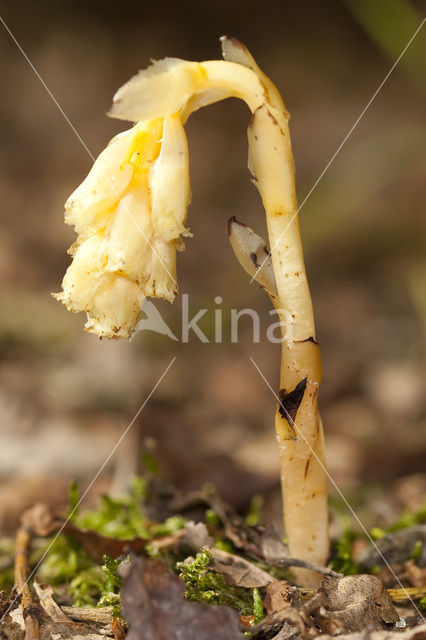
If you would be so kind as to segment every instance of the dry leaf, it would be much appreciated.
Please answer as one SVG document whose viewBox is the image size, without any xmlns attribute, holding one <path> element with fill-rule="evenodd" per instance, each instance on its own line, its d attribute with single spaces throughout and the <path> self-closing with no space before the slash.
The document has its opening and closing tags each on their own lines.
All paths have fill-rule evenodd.
<svg viewBox="0 0 426 640">
<path fill-rule="evenodd" d="M 364 630 L 368 627 L 374 629 L 381 629 L 383 623 L 391 624 L 399 621 L 399 617 L 383 584 L 378 577 L 371 575 L 358 575 L 339 578 L 328 578 L 324 579 L 316 597 L 312 600 L 319 603 L 319 623 L 322 628 L 329 631 L 329 619 L 337 622 L 341 632 L 354 632 Z M 310 607 L 312 611 L 312 603 Z"/>
<path fill-rule="evenodd" d="M 211 569 L 223 575 L 227 583 L 231 585 L 248 588 L 263 587 L 274 581 L 274 579 L 271 575 L 254 564 L 237 555 L 229 553 L 225 551 L 217 549 L 212 549 L 213 556 L 209 564 Z"/>
<path fill-rule="evenodd" d="M 244 640 L 239 630 L 239 614 L 230 608 L 187 601 L 184 597 L 185 586 L 177 576 L 168 571 L 160 561 L 138 557 L 131 553 L 131 564 L 123 568 L 124 582 L 121 590 L 123 614 L 130 627 L 127 640 L 203 640 Z"/>
<path fill-rule="evenodd" d="M 356 633 L 340 635 L 338 640 L 426 640 L 426 624 L 423 624 L 416 627 L 407 629 L 404 631 L 390 631 L 386 630 L 380 631 L 366 631 L 366 630 Z M 334 640 L 333 636 L 327 635 L 322 635 L 320 640 Z"/>
<path fill-rule="evenodd" d="M 385 564 L 384 557 L 388 564 L 401 564 L 408 560 L 413 552 L 418 541 L 422 542 L 422 549 L 417 562 L 420 567 L 426 567 L 426 525 L 417 525 L 393 532 L 375 541 L 375 545 L 369 545 L 360 551 L 356 561 L 363 566 L 368 567 L 376 565 L 381 566 Z"/>
<path fill-rule="evenodd" d="M 265 597 L 263 602 L 267 612 L 269 614 L 280 611 L 292 605 L 298 604 L 300 600 L 298 590 L 287 581 L 283 580 L 275 580 L 269 584 L 267 588 Z"/>
</svg>

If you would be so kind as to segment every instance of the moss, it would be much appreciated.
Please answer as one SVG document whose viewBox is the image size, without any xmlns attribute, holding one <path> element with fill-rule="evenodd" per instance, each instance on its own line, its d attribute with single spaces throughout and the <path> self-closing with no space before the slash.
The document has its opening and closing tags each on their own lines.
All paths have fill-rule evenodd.
<svg viewBox="0 0 426 640">
<path fill-rule="evenodd" d="M 105 585 L 101 596 L 97 604 L 98 607 L 113 606 L 113 617 L 117 618 L 121 618 L 121 604 L 120 589 L 122 585 L 122 579 L 118 572 L 118 568 L 121 563 L 119 559 L 113 559 L 106 555 L 103 555 L 104 565 L 101 565 L 105 575 Z M 128 562 L 127 558 L 124 562 Z"/>
<path fill-rule="evenodd" d="M 135 476 L 131 482 L 130 492 L 118 497 L 102 496 L 98 507 L 74 515 L 74 522 L 83 529 L 92 529 L 104 535 L 116 538 L 127 539 L 138 537 L 145 539 L 157 536 L 164 536 L 183 528 L 187 522 L 182 516 L 176 515 L 169 518 L 162 523 L 153 523 L 146 519 L 143 512 L 143 501 L 147 498 L 148 487 L 146 478 Z"/>
<path fill-rule="evenodd" d="M 8 567 L 0 572 L 0 591 L 4 591 L 6 594 L 10 594 L 13 588 L 14 584 L 14 571 L 13 567 Z"/>
<path fill-rule="evenodd" d="M 353 543 L 356 537 L 355 532 L 347 527 L 342 536 L 335 544 L 335 554 L 330 564 L 332 569 L 346 575 L 354 575 L 359 573 L 359 568 L 353 559 Z"/>
<path fill-rule="evenodd" d="M 119 611 L 119 598 L 118 594 L 121 582 L 117 572 L 118 561 L 104 555 L 104 563 L 102 567 L 91 560 L 81 545 L 65 534 L 61 534 L 53 542 L 39 569 L 40 579 L 55 586 L 69 583 L 70 593 L 76 606 L 95 606 L 99 601 L 105 606 L 109 604 Z M 113 498 L 107 495 L 101 497 L 100 503 L 97 507 L 83 511 L 78 511 L 79 496 L 78 487 L 75 482 L 71 483 L 69 494 L 70 505 L 69 512 L 74 523 L 82 529 L 91 529 L 101 534 L 115 538 L 130 539 L 135 537 L 146 538 L 168 535 L 184 527 L 186 520 L 180 515 L 173 516 L 160 523 L 153 523 L 146 519 L 143 513 L 143 501 L 147 495 L 147 480 L 138 476 L 132 479 L 130 492 L 122 496 Z M 168 563 L 170 567 L 175 567 L 176 557 Z"/>
<path fill-rule="evenodd" d="M 262 508 L 264 503 L 264 496 L 257 494 L 253 496 L 253 497 L 250 503 L 249 512 L 246 518 L 246 523 L 251 526 L 254 526 L 258 524 L 260 520 Z"/>
<path fill-rule="evenodd" d="M 393 532 L 409 527 L 419 524 L 426 523 L 426 507 L 423 507 L 416 512 L 405 514 L 400 518 L 392 525 L 386 529 L 386 532 L 389 533 Z"/>
<path fill-rule="evenodd" d="M 85 570 L 80 571 L 70 583 L 70 593 L 73 599 L 73 603 L 75 607 L 86 606 L 95 606 L 105 590 L 105 586 L 106 580 L 105 575 L 100 566 L 93 566 Z"/>
<path fill-rule="evenodd" d="M 231 553 L 235 553 L 236 549 L 234 544 L 231 541 L 222 539 L 223 538 L 215 537 L 214 540 L 214 544 L 215 548 Z"/>
<path fill-rule="evenodd" d="M 65 534 L 62 534 L 52 541 L 50 548 L 38 571 L 39 579 L 55 586 L 69 582 L 79 575 L 80 572 L 90 569 L 96 566 L 81 546 Z"/>
<path fill-rule="evenodd" d="M 221 575 L 209 570 L 208 566 L 212 557 L 212 551 L 205 549 L 197 553 L 195 560 L 177 563 L 177 568 L 180 572 L 180 576 L 186 584 L 186 588 L 185 597 L 190 600 L 232 607 L 244 615 L 253 615 L 253 608 L 254 604 L 251 592 L 247 589 L 228 585 Z"/>
<path fill-rule="evenodd" d="M 207 523 L 214 527 L 220 527 L 221 523 L 220 517 L 218 515 L 213 509 L 210 508 L 205 511 L 205 518 Z"/>
<path fill-rule="evenodd" d="M 78 484 L 75 480 L 72 480 L 69 487 L 69 499 L 70 507 L 68 519 L 73 522 L 78 514 L 79 502 L 80 500 Z"/>
<path fill-rule="evenodd" d="M 414 560 L 416 563 L 419 560 L 422 554 L 423 546 L 423 544 L 421 540 L 417 540 L 415 544 L 412 552 L 410 556 L 410 559 Z"/>
<path fill-rule="evenodd" d="M 263 619 L 264 615 L 264 611 L 263 602 L 260 594 L 259 589 L 255 588 L 253 590 L 253 606 L 254 624 L 258 624 Z"/>
</svg>

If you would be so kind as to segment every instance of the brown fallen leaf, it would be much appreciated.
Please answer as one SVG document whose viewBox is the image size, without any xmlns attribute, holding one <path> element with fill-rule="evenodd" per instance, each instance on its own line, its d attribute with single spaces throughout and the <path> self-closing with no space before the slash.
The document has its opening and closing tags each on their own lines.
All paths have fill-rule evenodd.
<svg viewBox="0 0 426 640">
<path fill-rule="evenodd" d="M 274 581 L 274 579 L 271 575 L 254 564 L 237 555 L 218 549 L 212 548 L 213 556 L 209 564 L 209 568 L 223 575 L 227 583 L 231 585 L 248 588 L 263 587 Z"/>
<path fill-rule="evenodd" d="M 300 600 L 299 594 L 297 588 L 291 585 L 288 581 L 282 580 L 275 580 L 267 586 L 265 597 L 263 601 L 265 607 L 268 614 L 280 611 L 292 605 L 298 604 Z"/>
<path fill-rule="evenodd" d="M 121 621 L 115 618 L 114 618 L 112 622 L 112 630 L 114 638 L 114 640 L 124 640 L 126 636 L 125 630 L 123 625 Z"/>
<path fill-rule="evenodd" d="M 121 567 L 124 580 L 121 592 L 123 614 L 129 625 L 127 640 L 204 640 L 243 640 L 244 637 L 239 630 L 239 614 L 230 608 L 187 601 L 184 597 L 185 586 L 179 578 L 167 570 L 160 561 L 139 557 L 131 552 L 129 565 Z"/>
<path fill-rule="evenodd" d="M 268 615 L 257 625 L 251 627 L 250 632 L 256 634 L 254 638 L 271 638 L 283 640 L 299 636 L 304 640 L 312 640 L 319 635 L 316 626 L 305 605 L 299 603 Z"/>
<path fill-rule="evenodd" d="M 363 567 L 369 568 L 375 565 L 383 566 L 385 563 L 384 557 L 389 565 L 402 564 L 409 559 L 415 548 L 418 542 L 422 543 L 420 556 L 417 561 L 418 566 L 422 567 L 426 567 L 426 524 L 420 524 L 403 529 L 390 533 L 375 541 L 374 545 L 370 545 L 360 550 L 358 557 L 354 560 Z"/>
<path fill-rule="evenodd" d="M 209 534 L 206 525 L 201 522 L 196 523 L 192 521 L 190 521 L 185 524 L 184 530 L 185 534 L 182 541 L 188 547 L 193 551 L 197 552 L 204 547 L 208 547 L 209 548 L 213 546 L 214 542 L 213 538 Z"/>
<path fill-rule="evenodd" d="M 385 630 L 379 631 L 365 630 L 360 632 L 348 634 L 339 635 L 339 640 L 426 640 L 426 623 L 412 628 L 407 629 L 404 631 L 391 631 Z M 334 640 L 333 636 L 327 635 L 322 635 L 320 640 Z"/>
<path fill-rule="evenodd" d="M 336 623 L 340 633 L 361 631 L 370 628 L 376 630 L 382 628 L 383 623 L 389 624 L 399 622 L 399 616 L 394 607 L 389 595 L 380 579 L 372 575 L 355 575 L 337 579 L 329 578 L 324 579 L 317 594 L 308 605 L 312 612 L 316 606 L 318 613 L 318 622 L 321 628 L 328 632 L 330 628 L 329 621 L 333 619 L 333 634 L 336 630 Z"/>
<path fill-rule="evenodd" d="M 421 568 L 415 564 L 414 560 L 410 560 L 404 564 L 406 576 L 412 586 L 417 587 L 426 587 L 426 568 Z"/>
<path fill-rule="evenodd" d="M 81 638 L 85 640 L 99 640 L 104 637 L 105 629 L 100 629 L 86 623 L 73 621 L 70 617 L 68 617 L 56 602 L 53 597 L 54 593 L 53 588 L 48 584 L 40 583 L 35 579 L 33 585 L 43 612 L 40 628 L 41 639 L 49 638 L 61 638 L 64 640 L 68 638 L 77 640 Z"/>
<path fill-rule="evenodd" d="M 24 512 L 21 518 L 21 523 L 27 530 L 31 531 L 34 536 L 45 537 L 57 532 L 62 524 L 61 518 L 54 514 L 49 506 L 43 503 L 36 503 L 31 508 Z"/>
<path fill-rule="evenodd" d="M 120 539 L 104 536 L 90 529 L 86 530 L 81 529 L 70 521 L 65 520 L 55 515 L 47 505 L 38 503 L 24 513 L 22 517 L 23 526 L 35 536 L 44 537 L 60 532 L 68 535 L 81 544 L 92 559 L 99 563 L 101 563 L 105 554 L 113 558 L 117 558 L 124 554 L 128 548 L 136 552 L 140 552 L 151 540 L 138 538 L 128 539 Z"/>
</svg>

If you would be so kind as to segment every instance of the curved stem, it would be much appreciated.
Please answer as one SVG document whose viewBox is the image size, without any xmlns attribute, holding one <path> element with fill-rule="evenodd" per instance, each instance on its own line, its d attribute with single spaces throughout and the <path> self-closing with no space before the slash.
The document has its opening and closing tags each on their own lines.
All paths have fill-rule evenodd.
<svg viewBox="0 0 426 640">
<path fill-rule="evenodd" d="M 320 352 L 316 337 L 312 305 L 305 268 L 298 221 L 293 162 L 287 116 L 265 104 L 255 112 L 249 131 L 250 162 L 266 212 L 272 259 L 278 294 L 273 303 L 280 317 L 283 338 L 280 375 L 281 403 L 277 410 L 275 424 L 280 453 L 281 473 L 284 501 L 284 519 L 290 555 L 324 565 L 328 554 L 327 481 L 325 466 L 322 427 L 317 408 L 317 397 L 321 376 Z M 307 586 L 316 586 L 320 579 L 318 575 L 303 569 L 295 570 L 297 579 Z"/>
</svg>

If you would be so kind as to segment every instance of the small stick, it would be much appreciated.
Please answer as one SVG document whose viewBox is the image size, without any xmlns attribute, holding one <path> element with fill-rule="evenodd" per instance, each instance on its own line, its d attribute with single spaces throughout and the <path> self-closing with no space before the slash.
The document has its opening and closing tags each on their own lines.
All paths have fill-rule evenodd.
<svg viewBox="0 0 426 640">
<path fill-rule="evenodd" d="M 335 571 L 327 567 L 324 567 L 315 563 L 309 562 L 297 558 L 293 558 L 287 557 L 273 562 L 273 566 L 280 567 L 296 567 L 306 569 L 313 572 L 318 573 L 325 576 L 332 577 L 336 578 L 343 577 L 344 574 Z"/>
<path fill-rule="evenodd" d="M 114 617 L 111 624 L 114 638 L 114 640 L 125 640 L 126 633 L 123 625 L 121 621 Z"/>
<path fill-rule="evenodd" d="M 111 622 L 113 611 L 113 607 L 102 607 L 98 608 L 92 607 L 80 607 L 62 606 L 61 609 L 68 617 L 75 621 L 95 623 L 98 624 L 110 624 Z"/>
<path fill-rule="evenodd" d="M 388 592 L 392 600 L 396 602 L 402 602 L 411 599 L 417 600 L 423 597 L 426 597 L 426 585 L 421 587 L 409 587 L 401 589 L 388 589 Z"/>
<path fill-rule="evenodd" d="M 402 589 L 386 589 L 393 602 L 403 602 L 409 599 L 417 600 L 423 597 L 426 597 L 426 586 L 422 587 L 409 587 Z M 301 598 L 305 600 L 313 598 L 317 593 L 317 589 L 310 589 L 302 587 L 298 587 L 298 591 Z"/>
<path fill-rule="evenodd" d="M 15 563 L 14 572 L 15 588 L 18 594 L 21 595 L 21 605 L 25 627 L 25 640 L 40 640 L 39 625 L 39 618 L 41 614 L 40 608 L 34 604 L 31 592 L 27 582 L 28 570 L 28 565 L 27 563 L 31 539 L 31 535 L 26 527 L 22 526 L 18 529 L 16 537 Z"/>
</svg>

